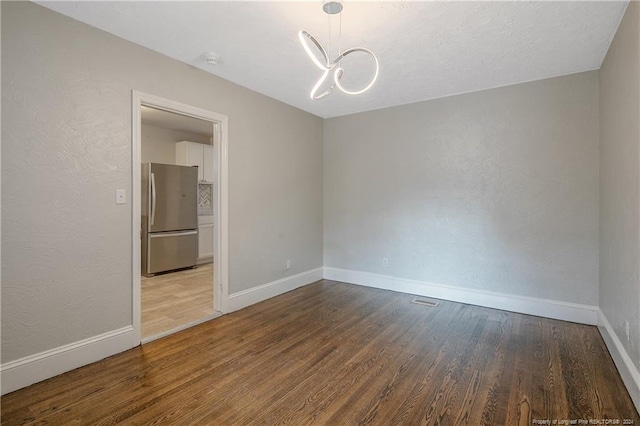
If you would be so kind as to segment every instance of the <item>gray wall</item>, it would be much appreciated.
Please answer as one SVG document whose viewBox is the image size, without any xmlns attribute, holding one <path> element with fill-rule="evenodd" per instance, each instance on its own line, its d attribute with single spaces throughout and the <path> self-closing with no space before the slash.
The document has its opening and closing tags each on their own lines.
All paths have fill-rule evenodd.
<svg viewBox="0 0 640 426">
<path fill-rule="evenodd" d="M 210 137 L 192 133 L 163 128 L 146 124 L 142 124 L 141 129 L 141 163 L 154 162 L 168 164 L 175 164 L 175 143 L 181 141 L 188 141 L 206 144 L 211 144 Z"/>
<path fill-rule="evenodd" d="M 2 362 L 6 362 L 132 324 L 131 239 L 131 205 L 114 205 L 115 188 L 131 188 L 131 89 L 139 90 L 229 116 L 229 204 L 230 294 L 280 278 L 322 266 L 322 122 L 319 118 L 28 2 L 2 2 Z M 285 270 L 286 258 L 293 260 L 292 270 Z"/>
<path fill-rule="evenodd" d="M 325 120 L 324 173 L 324 266 L 370 272 L 433 283 L 594 305 L 598 304 L 598 76 L 596 71 Z M 382 265 L 383 257 L 389 258 L 389 268 Z"/>
<path fill-rule="evenodd" d="M 631 1 L 600 70 L 600 283 L 600 307 L 636 366 L 640 369 L 640 70 L 640 3 Z M 630 340 L 626 336 L 625 321 L 630 321 Z"/>
</svg>

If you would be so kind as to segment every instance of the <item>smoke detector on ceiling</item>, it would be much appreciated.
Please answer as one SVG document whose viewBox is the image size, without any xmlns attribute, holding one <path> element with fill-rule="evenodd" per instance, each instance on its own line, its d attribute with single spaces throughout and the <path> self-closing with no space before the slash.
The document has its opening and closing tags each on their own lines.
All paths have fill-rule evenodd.
<svg viewBox="0 0 640 426">
<path fill-rule="evenodd" d="M 207 64 L 211 66 L 216 66 L 218 63 L 220 59 L 218 55 L 214 52 L 210 51 L 206 51 L 204 55 Z"/>
</svg>

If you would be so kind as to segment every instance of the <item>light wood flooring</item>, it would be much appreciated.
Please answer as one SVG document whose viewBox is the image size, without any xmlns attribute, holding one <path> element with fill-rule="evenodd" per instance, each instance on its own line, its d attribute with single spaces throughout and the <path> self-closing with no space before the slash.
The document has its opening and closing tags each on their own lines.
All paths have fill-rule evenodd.
<svg viewBox="0 0 640 426">
<path fill-rule="evenodd" d="M 411 303 L 411 295 L 327 281 L 315 283 L 2 397 L 2 424 L 93 424 L 308 425 L 532 425 L 536 421 L 566 421 L 618 419 L 638 426 L 640 419 L 595 327 L 444 301 L 436 308 Z"/>
<path fill-rule="evenodd" d="M 158 275 L 153 277 L 141 277 L 142 299 L 142 337 L 144 338 L 156 335 L 209 316 L 213 314 L 213 262 L 200 265 L 195 269 L 190 269 Z"/>
</svg>

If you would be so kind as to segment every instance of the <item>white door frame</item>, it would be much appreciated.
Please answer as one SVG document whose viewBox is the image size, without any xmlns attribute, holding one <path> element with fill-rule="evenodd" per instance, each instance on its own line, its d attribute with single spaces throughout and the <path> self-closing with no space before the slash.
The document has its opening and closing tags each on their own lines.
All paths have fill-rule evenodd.
<svg viewBox="0 0 640 426">
<path fill-rule="evenodd" d="M 133 90 L 132 95 L 132 184 L 131 188 L 132 212 L 132 322 L 136 342 L 141 342 L 141 183 L 141 147 L 142 143 L 141 126 L 141 106 L 147 106 L 212 122 L 214 139 L 214 166 L 217 174 L 214 186 L 214 260 L 215 270 L 213 282 L 214 290 L 214 310 L 226 314 L 228 302 L 228 119 L 226 115 L 216 113 L 149 94 Z"/>
</svg>

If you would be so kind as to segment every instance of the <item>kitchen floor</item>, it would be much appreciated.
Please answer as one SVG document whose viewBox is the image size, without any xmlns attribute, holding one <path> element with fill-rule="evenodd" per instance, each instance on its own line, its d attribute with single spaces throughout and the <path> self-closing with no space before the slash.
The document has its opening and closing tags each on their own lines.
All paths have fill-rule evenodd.
<svg viewBox="0 0 640 426">
<path fill-rule="evenodd" d="M 145 338 L 159 334 L 198 320 L 213 314 L 213 262 L 200 265 L 195 269 L 190 269 L 149 277 L 141 277 L 142 297 L 142 337 Z"/>
</svg>

